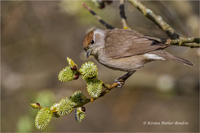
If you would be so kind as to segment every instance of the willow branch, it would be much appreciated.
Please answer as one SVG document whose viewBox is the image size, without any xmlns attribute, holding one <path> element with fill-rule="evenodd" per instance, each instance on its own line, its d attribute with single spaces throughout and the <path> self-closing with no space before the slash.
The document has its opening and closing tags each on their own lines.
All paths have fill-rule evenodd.
<svg viewBox="0 0 200 133">
<path fill-rule="evenodd" d="M 185 38 L 181 37 L 178 39 L 172 40 L 170 39 L 166 40 L 167 45 L 168 44 L 182 46 L 194 48 L 199 48 L 200 47 L 199 43 L 200 45 L 200 38 Z"/>
<path fill-rule="evenodd" d="M 157 41 L 162 43 L 165 44 L 169 44 L 173 45 L 182 46 L 193 48 L 198 48 L 200 47 L 199 42 L 200 44 L 200 38 L 185 38 L 181 37 L 178 39 L 170 39 L 156 38 L 151 37 L 152 39 L 157 40 Z"/>
<path fill-rule="evenodd" d="M 127 23 L 127 18 L 125 14 L 125 8 L 124 3 L 125 1 L 124 0 L 120 0 L 120 4 L 119 7 L 121 20 L 123 27 L 123 29 L 130 29 Z"/>
<path fill-rule="evenodd" d="M 113 29 L 115 28 L 111 25 L 107 23 L 98 15 L 89 7 L 84 3 L 82 3 L 83 7 L 89 11 L 98 21 L 108 29 Z"/>
<path fill-rule="evenodd" d="M 108 84 L 103 83 L 102 85 L 105 89 L 106 87 L 106 90 L 102 91 L 99 97 L 97 98 L 93 98 L 87 99 L 83 102 L 74 107 L 74 108 L 78 107 L 82 107 L 84 105 L 94 101 L 104 96 L 108 93 L 113 89 L 117 87 L 118 85 L 118 83 Z"/>
</svg>

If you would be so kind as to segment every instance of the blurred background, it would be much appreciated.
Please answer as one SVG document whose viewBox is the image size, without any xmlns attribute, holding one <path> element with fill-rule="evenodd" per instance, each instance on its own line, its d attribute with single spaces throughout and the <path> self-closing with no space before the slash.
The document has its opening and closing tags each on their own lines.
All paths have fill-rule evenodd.
<svg viewBox="0 0 200 133">
<path fill-rule="evenodd" d="M 65 97 L 69 96 L 75 91 L 80 90 L 87 94 L 85 82 L 81 79 L 65 83 L 58 81 L 57 76 L 60 70 L 67 65 L 66 57 L 73 59 L 79 66 L 86 61 L 93 61 L 98 66 L 100 79 L 107 83 L 113 83 L 114 79 L 125 74 L 122 72 L 111 70 L 101 65 L 93 58 L 86 59 L 84 51 L 82 49 L 82 41 L 85 35 L 88 30 L 96 27 L 105 29 L 89 12 L 82 7 L 82 1 L 1 1 L 1 90 L 1 132 L 41 132 L 34 127 L 34 121 L 37 110 L 32 109 L 29 103 L 38 102 L 43 106 L 49 106 Z M 167 51 L 190 61 L 196 65 L 193 67 L 189 67 L 173 62 L 154 62 L 146 65 L 146 67 L 136 72 L 131 78 L 127 80 L 123 88 L 116 88 L 104 97 L 86 105 L 86 118 L 79 124 L 74 118 L 74 112 L 66 116 L 59 118 L 53 118 L 50 124 L 44 131 L 49 132 L 152 132 L 199 132 L 199 60 L 200 50 L 177 46 L 171 46 Z M 169 23 L 180 35 L 187 37 L 199 37 L 199 1 L 144 1 L 142 2 L 156 13 L 161 15 L 165 21 Z M 134 7 L 130 3 L 126 3 L 125 7 L 128 23 L 131 28 L 144 34 L 156 37 L 168 38 L 164 32 L 158 28 L 155 24 L 145 17 Z M 116 1 L 102 9 L 97 8 L 92 2 L 88 1 L 86 3 L 107 22 L 115 27 L 122 28 L 118 7 L 120 2 Z M 144 125 L 143 121 L 162 122 L 160 121 L 183 122 L 188 122 L 188 125 L 174 125 L 168 126 Z"/>
</svg>

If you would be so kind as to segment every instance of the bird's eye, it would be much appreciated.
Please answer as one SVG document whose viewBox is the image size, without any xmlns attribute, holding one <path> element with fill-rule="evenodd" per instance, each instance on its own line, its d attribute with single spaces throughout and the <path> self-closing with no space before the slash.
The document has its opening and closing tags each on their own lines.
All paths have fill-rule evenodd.
<svg viewBox="0 0 200 133">
<path fill-rule="evenodd" d="M 94 44 L 94 40 L 91 40 L 91 44 Z"/>
</svg>

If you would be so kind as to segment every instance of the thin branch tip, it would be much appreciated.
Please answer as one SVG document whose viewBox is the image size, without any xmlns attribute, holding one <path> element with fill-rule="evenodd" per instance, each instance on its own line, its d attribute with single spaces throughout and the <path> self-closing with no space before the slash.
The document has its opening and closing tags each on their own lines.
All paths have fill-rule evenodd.
<svg viewBox="0 0 200 133">
<path fill-rule="evenodd" d="M 108 29 L 114 29 L 114 27 L 106 22 L 98 15 L 89 7 L 83 2 L 82 4 L 84 8 L 88 10 L 98 21 Z"/>
<path fill-rule="evenodd" d="M 90 9 L 83 1 L 82 3 L 83 7 L 88 10 L 90 10 Z"/>
<path fill-rule="evenodd" d="M 120 13 L 119 11 L 121 19 L 122 26 L 123 24 L 123 29 L 130 29 L 127 23 L 127 18 L 125 14 L 125 3 L 124 5 L 125 1 L 126 0 L 120 0 L 119 9 Z"/>
</svg>

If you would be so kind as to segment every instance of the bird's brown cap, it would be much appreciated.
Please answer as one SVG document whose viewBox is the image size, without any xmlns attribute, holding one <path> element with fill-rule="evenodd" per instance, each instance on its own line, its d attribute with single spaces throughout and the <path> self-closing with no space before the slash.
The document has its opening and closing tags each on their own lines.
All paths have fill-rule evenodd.
<svg viewBox="0 0 200 133">
<path fill-rule="evenodd" d="M 83 46 L 84 50 L 87 50 L 89 46 L 90 45 L 92 40 L 93 40 L 93 33 L 94 31 L 93 30 L 91 31 L 87 34 L 86 35 L 84 38 L 83 42 Z"/>
</svg>

